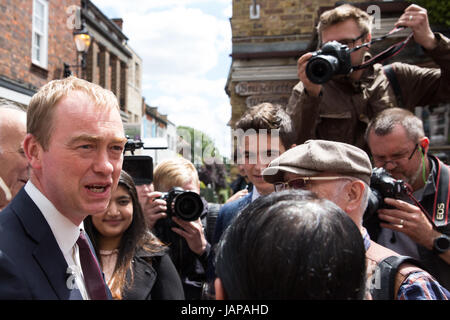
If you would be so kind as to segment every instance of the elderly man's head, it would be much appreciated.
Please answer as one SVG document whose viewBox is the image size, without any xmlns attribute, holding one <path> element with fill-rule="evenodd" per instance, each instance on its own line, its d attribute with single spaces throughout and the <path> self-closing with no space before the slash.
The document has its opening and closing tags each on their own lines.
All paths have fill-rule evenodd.
<svg viewBox="0 0 450 320">
<path fill-rule="evenodd" d="M 359 227 L 362 223 L 362 217 L 367 205 L 371 172 L 372 168 L 369 157 L 363 150 L 348 144 L 333 141 L 319 140 L 309 140 L 303 144 L 292 148 L 270 163 L 269 167 L 264 170 L 263 175 L 266 181 L 272 183 L 277 191 L 285 189 L 306 189 L 314 192 L 320 197 L 328 199 L 334 202 L 348 214 Z"/>
<path fill-rule="evenodd" d="M 8 102 L 0 102 L 0 180 L 0 209 L 6 206 L 10 201 L 18 192 L 28 179 L 28 163 L 23 151 L 22 143 L 26 133 L 26 113 L 19 107 Z"/>
</svg>

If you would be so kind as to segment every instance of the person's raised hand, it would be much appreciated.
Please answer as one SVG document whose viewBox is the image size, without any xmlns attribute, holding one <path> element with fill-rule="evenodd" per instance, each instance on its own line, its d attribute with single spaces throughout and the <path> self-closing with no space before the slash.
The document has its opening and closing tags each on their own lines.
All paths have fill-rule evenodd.
<svg viewBox="0 0 450 320">
<path fill-rule="evenodd" d="M 437 41 L 435 36 L 430 27 L 429 23 L 427 10 L 417 5 L 412 4 L 406 8 L 404 12 L 394 26 L 398 27 L 402 26 L 411 28 L 413 32 L 415 42 L 422 46 L 427 50 L 433 50 L 437 45 Z"/>
</svg>

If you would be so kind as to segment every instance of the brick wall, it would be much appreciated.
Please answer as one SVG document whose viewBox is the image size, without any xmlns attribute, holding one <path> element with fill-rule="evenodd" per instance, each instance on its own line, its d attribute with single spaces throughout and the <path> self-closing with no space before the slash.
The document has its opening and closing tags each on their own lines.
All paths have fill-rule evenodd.
<svg viewBox="0 0 450 320">
<path fill-rule="evenodd" d="M 285 39 L 294 40 L 293 36 L 311 35 L 313 31 L 317 20 L 318 11 L 320 7 L 329 6 L 334 6 L 337 0 L 285 0 L 281 1 L 277 0 L 256 0 L 256 4 L 260 6 L 259 19 L 250 19 L 250 7 L 253 3 L 253 0 L 233 0 L 233 11 L 231 20 L 233 41 L 239 40 L 239 38 L 252 37 L 262 37 L 264 38 L 252 39 L 253 42 L 267 42 L 274 41 L 273 36 L 279 41 L 281 36 L 290 36 Z M 352 1 L 355 2 L 365 2 L 363 1 Z"/>
<path fill-rule="evenodd" d="M 72 30 L 67 27 L 68 14 L 66 12 L 67 8 L 72 5 L 79 5 L 80 0 L 49 0 L 48 35 L 48 66 L 46 70 L 32 64 L 31 59 L 32 29 L 33 0 L 4 0 L 0 2 L 0 30 L 3 30 L 0 34 L 0 75 L 7 78 L 37 89 L 49 81 L 55 79 L 62 78 L 63 72 L 63 63 L 76 64 L 76 50 L 72 35 Z"/>
</svg>

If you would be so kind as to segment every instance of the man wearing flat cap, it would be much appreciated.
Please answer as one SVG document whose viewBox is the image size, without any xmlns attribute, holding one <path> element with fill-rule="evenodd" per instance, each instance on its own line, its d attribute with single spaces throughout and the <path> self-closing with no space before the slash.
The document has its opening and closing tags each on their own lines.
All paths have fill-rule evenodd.
<svg viewBox="0 0 450 320">
<path fill-rule="evenodd" d="M 362 225 L 363 216 L 367 205 L 370 191 L 369 187 L 372 168 L 368 155 L 363 150 L 351 145 L 334 141 L 320 140 L 308 140 L 303 144 L 290 149 L 277 158 L 273 160 L 263 172 L 264 181 L 274 184 L 275 191 L 280 191 L 286 189 L 306 189 L 314 192 L 320 197 L 328 199 L 334 202 L 345 211 L 360 229 L 363 236 L 366 250 L 367 284 L 367 297 L 370 298 L 370 293 L 375 289 L 372 280 L 375 273 L 377 264 L 384 259 L 398 254 L 370 240 L 368 233 Z M 405 263 L 400 266 L 395 282 L 395 299 L 400 300 L 447 300 L 450 295 L 432 276 L 423 270 L 410 264 Z"/>
</svg>

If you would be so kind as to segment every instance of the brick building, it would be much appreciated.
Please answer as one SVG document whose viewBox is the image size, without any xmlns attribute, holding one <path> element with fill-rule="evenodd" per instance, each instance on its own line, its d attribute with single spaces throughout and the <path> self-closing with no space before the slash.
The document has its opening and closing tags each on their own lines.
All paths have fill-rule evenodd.
<svg viewBox="0 0 450 320">
<path fill-rule="evenodd" d="M 34 93 L 47 82 L 64 77 L 64 64 L 69 65 L 71 73 L 113 91 L 119 100 L 123 122 L 140 123 L 143 107 L 143 101 L 141 93 L 142 61 L 136 53 L 126 45 L 128 39 L 122 32 L 122 19 L 109 20 L 90 0 L 11 0 L 0 2 L 0 28 L 3 32 L 0 35 L 0 97 L 19 103 L 26 106 Z M 85 27 L 91 37 L 91 44 L 84 58 L 86 65 L 81 67 L 82 56 L 77 51 L 73 36 L 73 31 Z"/>
<path fill-rule="evenodd" d="M 232 127 L 248 107 L 264 102 L 287 104 L 293 87 L 298 82 L 297 69 L 297 61 L 300 56 L 307 52 L 316 50 L 317 44 L 315 29 L 320 14 L 343 2 L 334 0 L 286 0 L 282 1 L 274 0 L 233 0 L 232 16 L 230 20 L 232 31 L 232 61 L 225 89 L 230 98 L 230 102 L 232 107 L 231 118 L 228 124 Z M 410 3 L 403 1 L 366 1 L 362 0 L 351 2 L 375 17 L 376 24 L 373 29 L 373 38 L 383 35 L 390 31 L 399 17 Z M 431 117 L 430 123 L 425 123 L 430 138 L 436 142 L 436 151 L 448 149 L 445 145 L 449 143 L 448 135 L 449 113 L 450 105 L 447 104 L 434 109 L 437 114 Z M 420 46 L 411 41 L 405 49 L 393 59 L 385 62 L 400 61 L 425 66 L 433 66 L 433 62 L 426 56 Z M 410 31 L 402 31 L 382 42 L 372 45 L 371 49 L 376 53 L 405 37 Z M 417 115 L 422 116 L 423 108 L 419 107 L 415 110 Z M 443 29 L 433 30 L 443 32 L 448 35 L 449 29 Z M 439 124 L 437 119 L 441 119 Z"/>
<path fill-rule="evenodd" d="M 79 5 L 79 0 L 11 0 L 0 2 L 1 17 L 0 22 L 0 68 L 0 98 L 5 98 L 14 101 L 23 105 L 27 105 L 33 94 L 43 85 L 51 80 L 61 78 L 63 74 L 63 62 L 68 61 L 76 61 L 77 53 L 71 30 L 67 26 L 68 15 L 66 11 L 70 6 Z"/>
</svg>

